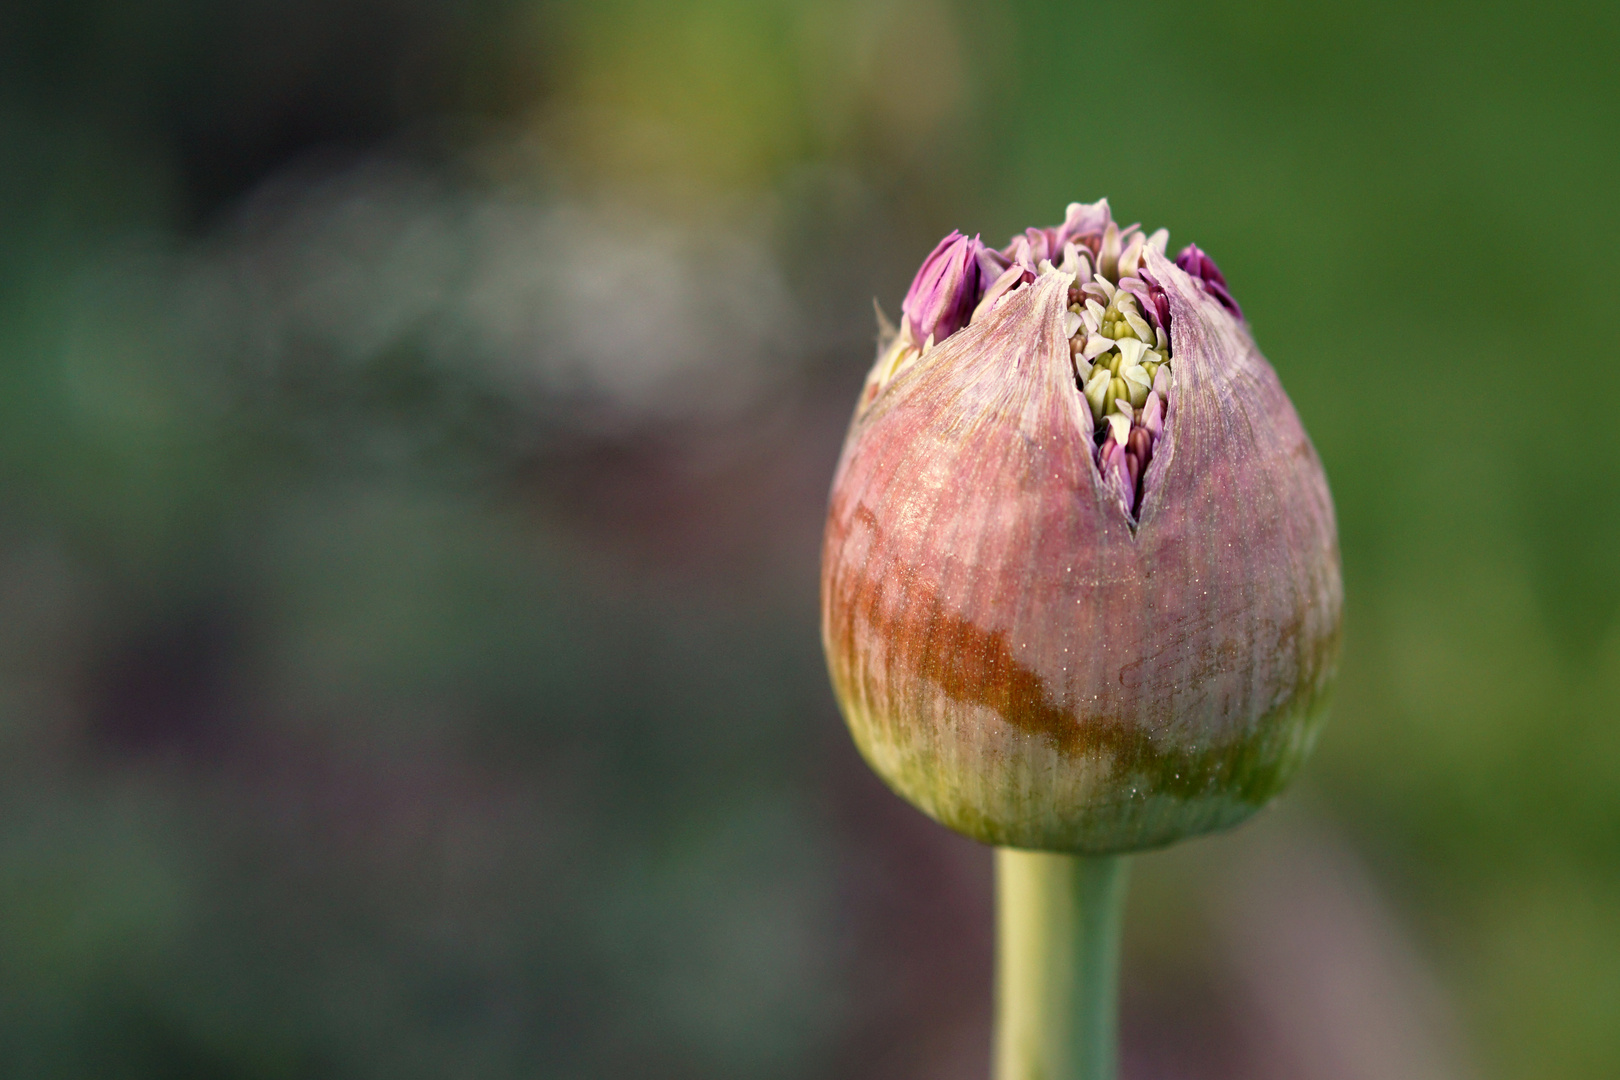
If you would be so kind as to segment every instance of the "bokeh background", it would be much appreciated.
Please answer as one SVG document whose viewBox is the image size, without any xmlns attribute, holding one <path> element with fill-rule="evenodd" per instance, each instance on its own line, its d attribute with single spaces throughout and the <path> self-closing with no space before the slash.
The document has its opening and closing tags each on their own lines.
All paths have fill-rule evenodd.
<svg viewBox="0 0 1620 1080">
<path fill-rule="evenodd" d="M 989 854 L 911 812 L 864 770 L 841 727 L 820 661 L 814 592 L 825 486 L 873 345 L 873 298 L 892 314 L 920 257 L 951 227 L 995 241 L 1095 197 L 1216 257 L 1315 439 L 1338 499 L 1348 598 L 1347 646 L 1333 721 L 1298 787 L 1249 828 L 1138 859 L 1130 905 L 1123 1008 L 1126 1079 L 1613 1078 L 1620 1069 L 1620 326 L 1620 6 L 1573 3 L 970 4 L 945 0 L 57 0 L 0 6 L 0 1075 L 57 1078 L 977 1078 L 987 1075 L 991 968 Z"/>
</svg>

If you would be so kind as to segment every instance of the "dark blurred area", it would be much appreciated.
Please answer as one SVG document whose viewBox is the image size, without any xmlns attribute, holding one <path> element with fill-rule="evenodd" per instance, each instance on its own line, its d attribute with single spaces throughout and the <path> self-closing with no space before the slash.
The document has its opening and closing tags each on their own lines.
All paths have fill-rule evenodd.
<svg viewBox="0 0 1620 1080">
<path fill-rule="evenodd" d="M 0 1076 L 57 1078 L 768 1077 L 973 1078 L 987 1076 L 991 965 L 989 852 L 922 819 L 869 775 L 843 733 L 820 660 L 815 593 L 825 486 L 873 346 L 873 297 L 892 315 L 919 260 L 952 227 L 992 240 L 1096 198 L 1217 258 L 1325 459 L 1339 506 L 1350 618 L 1335 716 L 1303 781 L 1251 827 L 1137 860 L 1125 956 L 1125 1078 L 1611 1078 L 1620 1068 L 1620 438 L 1614 178 L 1620 168 L 1620 8 L 1596 4 L 1139 6 L 706 0 L 65 1 L 0 9 Z"/>
</svg>

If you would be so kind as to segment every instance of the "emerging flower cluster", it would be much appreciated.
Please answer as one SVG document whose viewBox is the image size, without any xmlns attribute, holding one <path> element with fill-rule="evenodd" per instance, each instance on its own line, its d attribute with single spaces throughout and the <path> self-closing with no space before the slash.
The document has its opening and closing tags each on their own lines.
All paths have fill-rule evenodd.
<svg viewBox="0 0 1620 1080">
<path fill-rule="evenodd" d="M 1028 230 L 999 251 L 952 231 L 924 261 L 903 302 L 901 326 L 886 337 L 861 399 L 863 409 L 890 382 L 926 353 L 1051 268 L 1073 276 L 1065 325 L 1076 382 L 1091 411 L 1097 468 L 1133 520 L 1139 510 L 1144 476 L 1167 421 L 1174 375 L 1170 345 L 1170 313 L 1165 291 L 1143 264 L 1149 249 L 1165 254 L 1168 230 L 1146 235 L 1137 224 L 1119 228 L 1105 199 L 1093 204 L 1070 203 L 1062 226 Z M 1242 315 L 1211 258 L 1191 244 L 1177 258 L 1175 263 L 1234 315 Z"/>
</svg>

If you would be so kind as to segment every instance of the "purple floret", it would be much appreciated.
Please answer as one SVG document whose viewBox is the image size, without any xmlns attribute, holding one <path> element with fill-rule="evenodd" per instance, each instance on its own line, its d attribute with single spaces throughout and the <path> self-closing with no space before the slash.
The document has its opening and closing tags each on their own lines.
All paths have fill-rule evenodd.
<svg viewBox="0 0 1620 1080">
<path fill-rule="evenodd" d="M 1195 245 L 1189 245 L 1176 257 L 1176 265 L 1192 277 L 1198 280 L 1208 293 L 1213 296 L 1237 318 L 1242 319 L 1241 309 L 1228 290 L 1224 277 L 1212 259 Z"/>
<path fill-rule="evenodd" d="M 916 344 L 922 345 L 931 335 L 937 344 L 966 325 L 976 305 L 981 288 L 981 254 L 984 249 L 979 237 L 968 238 L 955 230 L 939 243 L 920 268 L 903 302 L 902 309 L 906 326 Z"/>
</svg>

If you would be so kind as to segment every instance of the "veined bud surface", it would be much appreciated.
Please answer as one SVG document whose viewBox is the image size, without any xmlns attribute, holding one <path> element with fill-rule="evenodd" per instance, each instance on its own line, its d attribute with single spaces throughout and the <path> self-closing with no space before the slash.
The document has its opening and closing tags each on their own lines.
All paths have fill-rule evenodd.
<svg viewBox="0 0 1620 1080">
<path fill-rule="evenodd" d="M 1167 259 L 1168 233 L 1118 227 L 1104 202 L 1072 205 L 1061 227 L 1028 230 L 999 252 L 953 232 L 925 262 L 861 395 L 832 486 L 822 565 L 823 640 L 836 693 L 860 752 L 893 789 L 940 822 L 988 844 L 1095 853 L 1136 850 L 1231 825 L 1252 814 L 1284 786 L 1313 745 L 1337 663 L 1343 595 L 1333 506 L 1319 459 L 1213 261 L 1195 246 Z"/>
</svg>

